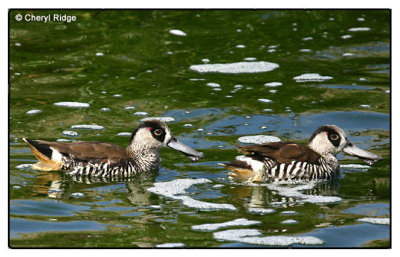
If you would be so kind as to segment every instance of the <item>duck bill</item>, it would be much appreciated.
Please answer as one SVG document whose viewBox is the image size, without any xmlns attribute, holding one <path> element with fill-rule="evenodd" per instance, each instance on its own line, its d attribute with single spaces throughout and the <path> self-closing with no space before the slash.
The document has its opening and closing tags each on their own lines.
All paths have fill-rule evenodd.
<svg viewBox="0 0 400 257">
<path fill-rule="evenodd" d="M 167 145 L 167 146 L 184 154 L 190 159 L 193 161 L 197 161 L 205 156 L 204 155 L 202 152 L 198 152 L 190 147 L 184 144 L 174 137 L 173 137 Z"/>
<path fill-rule="evenodd" d="M 372 153 L 361 149 L 349 142 L 348 142 L 344 148 L 343 149 L 344 152 L 351 155 L 355 156 L 361 159 L 370 165 L 371 165 L 380 160 L 382 160 L 382 157 L 378 155 Z"/>
</svg>

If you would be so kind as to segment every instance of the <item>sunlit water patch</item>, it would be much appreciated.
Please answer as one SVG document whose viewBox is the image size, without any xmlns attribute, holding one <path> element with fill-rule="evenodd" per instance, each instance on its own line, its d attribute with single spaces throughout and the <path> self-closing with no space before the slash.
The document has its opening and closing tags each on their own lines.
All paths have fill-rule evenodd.
<svg viewBox="0 0 400 257">
<path fill-rule="evenodd" d="M 259 62 L 242 62 L 222 64 L 204 64 L 194 65 L 190 66 L 190 69 L 201 73 L 233 73 L 231 74 L 240 73 L 253 73 L 268 72 L 273 70 L 279 67 L 279 65 L 275 63 L 261 61 Z"/>
</svg>

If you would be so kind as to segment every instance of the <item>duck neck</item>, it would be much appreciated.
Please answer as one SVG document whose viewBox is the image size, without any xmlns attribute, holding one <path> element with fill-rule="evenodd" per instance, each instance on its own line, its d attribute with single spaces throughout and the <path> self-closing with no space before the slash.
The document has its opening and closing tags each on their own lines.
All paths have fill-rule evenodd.
<svg viewBox="0 0 400 257">
<path fill-rule="evenodd" d="M 339 169 L 339 163 L 335 155 L 328 151 L 322 151 L 324 150 L 320 148 L 318 144 L 313 144 L 311 141 L 308 145 L 309 148 L 316 152 L 324 158 L 326 162 L 332 169 L 332 171 L 335 171 Z"/>
<path fill-rule="evenodd" d="M 134 161 L 135 167 L 136 167 L 141 171 L 148 171 L 156 169 L 159 167 L 160 158 L 159 155 L 159 150 L 154 148 L 142 147 L 137 147 L 136 145 L 132 144 L 127 147 L 127 152 L 129 157 Z"/>
</svg>

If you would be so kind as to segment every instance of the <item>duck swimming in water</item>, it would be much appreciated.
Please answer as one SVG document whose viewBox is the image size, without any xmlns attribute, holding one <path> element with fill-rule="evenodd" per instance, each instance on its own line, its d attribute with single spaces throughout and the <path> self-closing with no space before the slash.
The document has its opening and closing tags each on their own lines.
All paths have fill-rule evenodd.
<svg viewBox="0 0 400 257">
<path fill-rule="evenodd" d="M 339 173 L 339 163 L 336 157 L 337 154 L 342 151 L 348 154 L 356 156 L 370 165 L 383 158 L 377 155 L 358 148 L 349 141 L 344 131 L 335 125 L 325 125 L 317 128 L 310 138 L 307 146 L 296 143 L 286 142 L 281 142 L 267 143 L 258 145 L 238 146 L 238 151 L 246 155 L 237 156 L 236 161 L 220 164 L 232 172 L 231 176 L 241 180 L 269 182 L 287 180 L 329 180 Z"/>
<path fill-rule="evenodd" d="M 145 172 L 159 168 L 160 158 L 159 152 L 162 147 L 169 147 L 183 153 L 194 162 L 205 156 L 201 153 L 180 142 L 171 132 L 167 125 L 163 122 L 159 120 L 149 120 L 140 124 L 133 132 L 128 147 L 124 148 L 111 143 L 91 142 L 74 142 L 70 143 L 54 142 L 50 142 L 42 140 L 31 140 L 26 138 L 22 138 L 28 145 L 33 153 L 39 161 L 31 167 L 34 169 L 46 171 L 57 170 L 66 170 L 68 174 L 77 175 L 97 176 L 106 177 L 128 177 L 140 172 Z"/>
</svg>

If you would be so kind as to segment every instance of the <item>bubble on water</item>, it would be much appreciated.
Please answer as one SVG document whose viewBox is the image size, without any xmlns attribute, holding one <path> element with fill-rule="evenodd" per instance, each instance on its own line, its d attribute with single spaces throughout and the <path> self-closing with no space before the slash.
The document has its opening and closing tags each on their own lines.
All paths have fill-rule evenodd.
<svg viewBox="0 0 400 257">
<path fill-rule="evenodd" d="M 386 225 L 390 225 L 390 218 L 374 218 L 366 217 L 368 218 L 363 218 L 357 219 L 357 221 L 362 222 L 364 222 L 373 224 Z"/>
<path fill-rule="evenodd" d="M 273 110 L 268 108 L 266 109 L 261 110 L 264 112 L 272 112 Z"/>
<path fill-rule="evenodd" d="M 306 37 L 301 40 L 305 41 L 313 40 L 313 37 Z"/>
<path fill-rule="evenodd" d="M 176 29 L 171 29 L 173 30 L 169 30 L 169 33 L 173 35 L 180 36 L 187 36 L 187 35 L 184 31 Z"/>
<path fill-rule="evenodd" d="M 284 224 L 289 224 L 289 225 L 293 224 L 297 224 L 300 223 L 296 220 L 292 219 L 287 219 L 289 220 L 285 220 L 279 223 Z"/>
<path fill-rule="evenodd" d="M 260 129 L 267 129 L 269 127 L 265 126 L 260 126 Z"/>
<path fill-rule="evenodd" d="M 78 125 L 72 125 L 71 128 L 74 129 L 80 129 L 97 130 L 103 130 L 104 128 L 103 126 L 97 125 L 80 124 Z"/>
<path fill-rule="evenodd" d="M 99 52 L 94 55 L 98 56 L 104 56 L 104 53 Z"/>
<path fill-rule="evenodd" d="M 66 139 L 60 138 L 62 139 L 58 139 L 55 141 L 60 142 L 71 142 L 71 140 L 67 139 Z"/>
<path fill-rule="evenodd" d="M 235 90 L 236 89 L 240 89 L 243 88 L 243 85 L 234 85 Z"/>
<path fill-rule="evenodd" d="M 361 106 L 360 104 L 360 107 L 365 108 L 371 108 L 371 106 L 366 104 L 362 104 Z"/>
<path fill-rule="evenodd" d="M 168 55 L 172 55 L 174 53 L 170 51 L 167 51 L 166 54 Z"/>
<path fill-rule="evenodd" d="M 279 67 L 279 64 L 268 62 L 260 61 L 258 62 L 241 62 L 222 64 L 206 64 L 194 65 L 190 66 L 190 69 L 201 73 L 227 73 L 231 74 L 242 73 L 253 73 L 268 72 L 273 70 Z"/>
<path fill-rule="evenodd" d="M 273 136 L 265 135 L 255 135 L 253 136 L 243 136 L 238 138 L 238 141 L 242 143 L 246 143 L 259 144 L 275 142 L 281 142 L 281 139 L 277 137 Z"/>
<path fill-rule="evenodd" d="M 166 243 L 162 244 L 157 244 L 156 247 L 159 248 L 178 248 L 185 247 L 185 244 L 181 243 Z"/>
<path fill-rule="evenodd" d="M 114 93 L 113 97 L 119 98 L 123 96 L 120 94 L 115 94 Z"/>
<path fill-rule="evenodd" d="M 328 19 L 330 20 L 328 21 L 334 21 L 336 19 L 332 17 Z"/>
<path fill-rule="evenodd" d="M 265 103 L 272 103 L 273 101 L 269 99 L 266 99 L 262 98 L 257 100 L 260 102 Z"/>
<path fill-rule="evenodd" d="M 245 45 L 240 44 L 235 46 L 237 47 L 235 48 L 246 48 L 246 46 Z"/>
<path fill-rule="evenodd" d="M 243 59 L 246 61 L 255 61 L 258 59 L 254 57 L 247 57 Z"/>
<path fill-rule="evenodd" d="M 278 91 L 276 90 L 269 90 L 270 93 L 276 93 Z"/>
<path fill-rule="evenodd" d="M 284 215 L 298 215 L 298 212 L 294 211 L 283 211 L 279 214 Z"/>
<path fill-rule="evenodd" d="M 77 133 L 78 132 L 73 131 L 63 131 L 62 134 L 66 136 L 68 136 L 75 137 L 80 135 Z"/>
<path fill-rule="evenodd" d="M 205 84 L 210 87 L 217 88 L 221 87 L 220 86 L 220 84 L 212 82 Z"/>
<path fill-rule="evenodd" d="M 204 178 L 198 179 L 178 179 L 166 182 L 158 182 L 154 183 L 154 187 L 148 188 L 147 190 L 153 193 L 157 194 L 162 195 L 166 197 L 178 200 L 182 200 L 182 203 L 187 206 L 193 208 L 206 211 L 219 210 L 231 210 L 236 212 L 237 208 L 230 204 L 225 204 L 211 203 L 198 200 L 194 199 L 187 195 L 186 189 L 187 189 L 196 184 L 211 183 L 211 181 Z"/>
<path fill-rule="evenodd" d="M 130 132 L 121 132 L 116 135 L 118 136 L 124 136 L 129 137 L 133 134 Z"/>
<path fill-rule="evenodd" d="M 271 214 L 277 212 L 273 209 L 257 208 L 249 208 L 248 211 L 249 213 L 254 214 L 262 215 Z"/>
<path fill-rule="evenodd" d="M 191 78 L 188 80 L 193 81 L 203 81 L 206 79 L 200 78 Z"/>
<path fill-rule="evenodd" d="M 79 192 L 75 192 L 77 193 L 72 193 L 70 196 L 74 198 L 80 198 L 84 197 L 84 194 Z"/>
<path fill-rule="evenodd" d="M 365 19 L 361 17 L 360 17 L 356 19 L 358 20 L 357 21 L 361 22 L 365 21 Z"/>
<path fill-rule="evenodd" d="M 204 131 L 204 129 L 202 128 L 198 128 L 197 131 Z"/>
<path fill-rule="evenodd" d="M 132 115 L 137 116 L 148 116 L 149 114 L 149 113 L 141 111 L 137 111 L 139 112 L 136 112 Z"/>
<path fill-rule="evenodd" d="M 14 185 L 13 188 L 14 189 L 21 189 L 22 187 L 18 185 Z"/>
<path fill-rule="evenodd" d="M 141 122 L 149 120 L 160 120 L 160 121 L 168 123 L 169 122 L 174 122 L 175 120 L 175 118 L 171 117 L 147 117 L 145 118 L 144 118 L 140 120 Z"/>
<path fill-rule="evenodd" d="M 307 73 L 294 77 L 293 79 L 297 81 L 295 82 L 321 82 L 327 80 L 333 79 L 333 77 L 329 76 L 321 76 L 320 74 L 316 73 Z"/>
<path fill-rule="evenodd" d="M 247 119 L 251 119 L 252 117 L 248 115 L 244 117 Z"/>
<path fill-rule="evenodd" d="M 128 78 L 131 80 L 135 80 L 136 78 L 132 76 Z"/>
<path fill-rule="evenodd" d="M 236 32 L 242 32 L 242 30 L 241 29 L 237 29 Z"/>
<path fill-rule="evenodd" d="M 275 87 L 282 86 L 282 83 L 280 82 L 267 82 L 269 83 L 265 83 L 264 86 L 269 87 Z"/>
<path fill-rule="evenodd" d="M 107 112 L 112 111 L 108 108 L 101 108 L 100 110 L 104 112 Z"/>
<path fill-rule="evenodd" d="M 32 110 L 30 110 L 25 113 L 29 115 L 41 113 L 42 111 L 43 110 L 34 109 Z"/>
<path fill-rule="evenodd" d="M 269 49 L 268 52 L 271 53 L 275 52 L 277 50 L 275 49 Z"/>
<path fill-rule="evenodd" d="M 208 63 L 211 61 L 209 59 L 205 58 L 201 60 L 203 63 Z"/>
<path fill-rule="evenodd" d="M 343 39 L 348 39 L 353 37 L 350 35 L 344 35 L 340 37 Z"/>
<path fill-rule="evenodd" d="M 343 53 L 342 56 L 347 57 L 354 56 L 354 54 L 352 53 Z"/>
<path fill-rule="evenodd" d="M 18 47 L 21 46 L 21 43 L 16 42 L 15 45 L 16 46 Z"/>
<path fill-rule="evenodd" d="M 215 188 L 220 188 L 224 186 L 223 184 L 216 184 L 211 187 Z"/>
<path fill-rule="evenodd" d="M 353 32 L 368 31 L 372 30 L 368 27 L 354 27 L 349 29 L 348 30 L 348 31 Z"/>
<path fill-rule="evenodd" d="M 364 78 L 359 78 L 359 81 L 366 81 L 368 79 Z"/>
<path fill-rule="evenodd" d="M 211 223 L 198 225 L 194 225 L 191 227 L 193 230 L 200 231 L 205 231 L 209 232 L 211 231 L 215 231 L 221 228 L 223 228 L 235 226 L 247 226 L 261 223 L 260 221 L 256 221 L 248 220 L 244 218 L 240 218 L 234 220 L 222 223 Z"/>
<path fill-rule="evenodd" d="M 386 90 L 385 93 L 390 94 L 390 90 Z"/>
<path fill-rule="evenodd" d="M 90 104 L 89 103 L 73 102 L 56 102 L 58 103 L 54 103 L 54 105 L 63 107 L 74 108 L 86 108 L 90 107 Z"/>
<path fill-rule="evenodd" d="M 269 49 L 273 49 L 278 48 L 278 45 L 272 45 L 268 46 Z"/>
<path fill-rule="evenodd" d="M 194 127 L 194 125 L 190 124 L 184 124 L 183 127 L 188 127 L 186 128 Z"/>
<path fill-rule="evenodd" d="M 255 229 L 232 229 L 228 230 L 215 232 L 213 234 L 214 239 L 218 240 L 229 241 L 234 241 L 243 243 L 260 245 L 281 246 L 289 246 L 293 244 L 314 245 L 321 245 L 325 242 L 313 236 L 300 236 L 296 237 L 290 236 L 273 236 L 259 237 L 263 234 L 261 232 Z"/>
<path fill-rule="evenodd" d="M 211 90 L 218 91 L 222 91 L 222 89 L 220 88 L 214 88 Z"/>
<path fill-rule="evenodd" d="M 137 108 L 133 106 L 128 106 L 123 108 L 125 109 L 123 110 L 134 110 Z"/>
<path fill-rule="evenodd" d="M 340 164 L 340 168 L 343 169 L 341 168 L 350 169 L 368 169 L 372 167 L 368 165 L 354 164 Z"/>
<path fill-rule="evenodd" d="M 300 49 L 299 52 L 303 52 L 308 53 L 314 52 L 310 49 Z"/>
<path fill-rule="evenodd" d="M 17 165 L 15 168 L 22 170 L 23 169 L 31 169 L 33 164 L 19 164 L 21 165 Z"/>
</svg>

